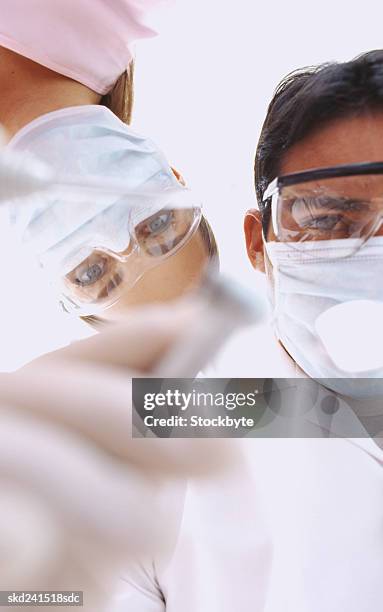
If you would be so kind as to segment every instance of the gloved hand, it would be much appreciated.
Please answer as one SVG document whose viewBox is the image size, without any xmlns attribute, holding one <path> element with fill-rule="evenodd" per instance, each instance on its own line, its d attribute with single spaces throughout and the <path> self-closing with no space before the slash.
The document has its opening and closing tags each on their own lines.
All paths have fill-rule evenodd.
<svg viewBox="0 0 383 612">
<path fill-rule="evenodd" d="M 227 468 L 236 458 L 224 440 L 131 439 L 131 374 L 149 375 L 172 345 L 197 316 L 200 305 L 196 303 L 142 309 L 122 323 L 94 337 L 39 359 L 15 373 L 0 375 L 0 589 L 5 590 L 84 590 L 84 612 L 103 612 L 119 574 L 131 554 L 155 551 L 168 536 L 166 518 L 156 511 L 155 496 L 164 479 L 186 476 L 203 477 L 211 472 Z"/>
</svg>

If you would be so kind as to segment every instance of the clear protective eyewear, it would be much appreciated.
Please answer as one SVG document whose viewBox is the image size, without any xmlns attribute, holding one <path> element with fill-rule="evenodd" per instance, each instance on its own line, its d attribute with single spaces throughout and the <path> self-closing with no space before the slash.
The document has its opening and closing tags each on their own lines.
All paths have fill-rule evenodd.
<svg viewBox="0 0 383 612">
<path fill-rule="evenodd" d="M 50 200 L 48 207 L 45 201 L 26 225 L 21 237 L 23 242 L 38 258 L 40 265 L 48 275 L 65 309 L 82 316 L 98 314 L 113 305 L 149 270 L 173 255 L 189 241 L 198 227 L 202 216 L 201 207 L 190 190 L 183 186 L 166 188 L 152 192 L 129 193 L 122 197 L 113 192 L 113 181 L 106 185 L 105 193 L 94 192 L 90 201 L 89 187 L 83 191 L 75 186 L 69 191 L 58 192 L 52 201 L 52 193 L 48 192 L 44 198 Z"/>
<path fill-rule="evenodd" d="M 265 191 L 263 199 L 264 219 L 264 237 L 266 242 L 275 241 L 285 243 L 286 247 L 301 251 L 304 256 L 317 259 L 322 258 L 321 241 L 336 241 L 336 248 L 326 254 L 326 258 L 348 257 L 363 247 L 370 237 L 383 234 L 383 162 L 364 163 L 321 168 L 280 176 L 273 180 Z"/>
</svg>

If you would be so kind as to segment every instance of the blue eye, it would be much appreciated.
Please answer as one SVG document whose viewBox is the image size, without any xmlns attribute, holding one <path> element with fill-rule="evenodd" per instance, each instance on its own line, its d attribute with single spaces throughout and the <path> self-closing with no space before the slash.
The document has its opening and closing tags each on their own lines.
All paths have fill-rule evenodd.
<svg viewBox="0 0 383 612">
<path fill-rule="evenodd" d="M 171 222 L 172 218 L 172 211 L 163 212 L 150 220 L 146 225 L 147 233 L 153 234 L 157 234 L 162 232 L 167 229 Z"/>
<path fill-rule="evenodd" d="M 106 271 L 107 265 L 107 261 L 105 258 L 101 258 L 93 263 L 84 263 L 79 266 L 75 271 L 75 275 L 74 282 L 78 285 L 85 287 L 93 284 L 100 280 Z"/>
</svg>

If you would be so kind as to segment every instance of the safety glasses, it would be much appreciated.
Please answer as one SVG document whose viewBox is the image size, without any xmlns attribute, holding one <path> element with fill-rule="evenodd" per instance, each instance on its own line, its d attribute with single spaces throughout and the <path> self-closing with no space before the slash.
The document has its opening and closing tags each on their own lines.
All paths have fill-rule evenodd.
<svg viewBox="0 0 383 612">
<path fill-rule="evenodd" d="M 313 258 L 321 258 L 324 241 L 337 241 L 336 245 L 331 256 L 335 258 L 350 256 L 362 247 L 370 237 L 383 233 L 382 223 L 383 215 L 383 162 L 373 162 L 315 169 L 281 176 L 272 181 L 265 191 L 263 200 L 264 226 L 264 238 L 266 242 L 275 241 L 285 243 L 288 248 L 299 250 Z M 326 242 L 326 249 L 330 245 Z"/>
<path fill-rule="evenodd" d="M 105 309 L 115 304 L 148 271 L 177 253 L 192 237 L 199 225 L 202 215 L 201 205 L 192 192 L 182 185 L 153 192 L 133 194 L 121 198 L 100 196 L 100 201 L 90 200 L 87 194 L 82 202 L 76 193 L 77 200 L 69 201 L 62 198 L 41 204 L 41 212 L 36 208 L 33 219 L 29 221 L 21 236 L 22 241 L 37 258 L 65 309 L 81 316 L 101 314 Z"/>
<path fill-rule="evenodd" d="M 75 257 L 79 263 L 68 271 L 68 264 L 64 261 L 61 273 L 58 277 L 63 303 L 67 309 L 74 310 L 79 314 L 96 314 L 117 302 L 147 271 L 160 264 L 166 259 L 176 254 L 190 239 L 199 225 L 202 213 L 200 207 L 180 209 L 164 208 L 135 224 L 130 218 L 129 243 L 124 251 L 116 252 L 93 241 L 93 246 L 88 245 L 69 255 L 69 261 Z"/>
</svg>

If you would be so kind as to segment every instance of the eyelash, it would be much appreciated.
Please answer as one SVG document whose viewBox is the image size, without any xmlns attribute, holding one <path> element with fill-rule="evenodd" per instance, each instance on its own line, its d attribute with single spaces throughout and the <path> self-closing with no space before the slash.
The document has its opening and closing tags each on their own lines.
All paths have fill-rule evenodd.
<svg viewBox="0 0 383 612">
<path fill-rule="evenodd" d="M 153 236 L 159 235 L 168 228 L 174 219 L 174 211 L 169 211 L 167 212 L 162 212 L 158 214 L 151 219 L 146 221 L 143 225 L 139 224 L 136 229 L 136 233 L 138 237 L 147 238 Z M 165 217 L 165 223 L 159 228 L 155 230 L 150 229 L 150 225 L 163 217 Z"/>
<path fill-rule="evenodd" d="M 113 259 L 102 253 L 94 252 L 67 276 L 68 281 L 80 288 L 91 290 L 99 287 L 102 293 L 107 291 L 111 284 L 114 288 L 122 282 L 122 277 L 118 271 L 117 262 Z M 163 210 L 158 213 L 137 226 L 135 231 L 138 241 L 143 241 L 143 246 L 147 249 L 146 241 L 164 234 L 164 240 L 167 231 L 173 224 L 175 220 L 175 215 L 173 210 Z"/>
<path fill-rule="evenodd" d="M 104 276 L 108 269 L 108 258 L 100 256 L 98 260 L 91 264 L 88 264 L 85 262 L 79 266 L 79 268 L 74 271 L 75 277 L 74 281 L 78 286 L 85 287 L 93 285 L 101 279 Z M 82 276 L 89 275 L 92 270 L 97 268 L 97 270 L 101 268 L 100 275 L 96 279 L 90 278 L 87 280 L 82 280 Z"/>
</svg>

